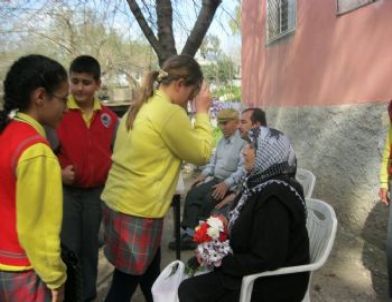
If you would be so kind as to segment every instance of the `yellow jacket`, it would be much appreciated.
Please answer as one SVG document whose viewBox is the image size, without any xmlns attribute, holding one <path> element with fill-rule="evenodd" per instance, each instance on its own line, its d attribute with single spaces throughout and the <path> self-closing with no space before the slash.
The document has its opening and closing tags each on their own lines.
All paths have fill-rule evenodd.
<svg viewBox="0 0 392 302">
<path fill-rule="evenodd" d="M 47 286 L 52 289 L 60 287 L 66 281 L 66 268 L 60 257 L 60 234 L 63 212 L 61 171 L 57 158 L 53 153 L 49 146 L 42 143 L 37 143 L 26 149 L 21 155 L 18 161 L 16 169 L 16 207 L 17 229 L 18 239 L 26 254 L 31 264 L 31 267 L 19 267 L 0 264 L 0 271 L 21 271 L 29 269 L 33 269 Z M 14 119 L 25 122 L 32 126 L 45 138 L 45 132 L 43 128 L 38 122 L 28 115 L 19 112 Z"/>
<path fill-rule="evenodd" d="M 140 110 L 135 120 L 133 128 L 127 131 L 126 126 L 127 115 L 121 120 L 118 130 L 113 155 L 113 161 L 102 197 L 107 206 L 116 211 L 134 216 L 152 218 L 160 218 L 165 215 L 171 203 L 171 199 L 174 194 L 179 175 L 181 160 L 200 165 L 204 164 L 209 160 L 212 149 L 212 130 L 207 114 L 196 114 L 194 128 L 191 124 L 185 110 L 179 106 L 171 103 L 169 99 L 163 92 L 158 90 Z"/>
<path fill-rule="evenodd" d="M 390 155 L 391 149 L 390 150 L 390 145 L 392 141 L 392 123 L 389 127 L 385 143 L 384 148 L 381 165 L 380 174 L 380 187 L 383 188 L 388 189 L 389 173 L 389 167 L 391 163 Z"/>
</svg>

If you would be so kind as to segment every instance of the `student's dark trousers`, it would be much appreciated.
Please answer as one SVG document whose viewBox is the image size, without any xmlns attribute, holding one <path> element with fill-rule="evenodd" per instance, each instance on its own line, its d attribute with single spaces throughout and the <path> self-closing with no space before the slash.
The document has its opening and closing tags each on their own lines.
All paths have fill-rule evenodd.
<svg viewBox="0 0 392 302">
<path fill-rule="evenodd" d="M 187 227 L 192 228 L 196 227 L 199 223 L 199 220 L 203 220 L 209 217 L 212 211 L 217 203 L 211 195 L 213 191 L 213 186 L 221 182 L 222 180 L 215 178 L 211 180 L 198 186 L 194 187 L 188 192 L 185 200 L 183 216 L 182 225 L 183 229 Z"/>
<path fill-rule="evenodd" d="M 102 210 L 100 197 L 103 187 L 87 188 L 89 189 L 64 186 L 64 191 L 63 222 L 61 236 L 62 243 L 75 252 L 79 257 L 82 269 L 84 300 L 88 301 L 96 297 L 96 286 L 98 263 L 98 248 L 99 250 L 98 234 L 102 216 Z"/>
<path fill-rule="evenodd" d="M 112 283 L 106 298 L 104 302 L 129 302 L 131 299 L 138 285 L 139 285 L 145 298 L 145 302 L 153 302 L 153 297 L 151 291 L 152 286 L 155 281 L 158 277 L 160 273 L 161 252 L 159 248 L 156 254 L 153 259 L 152 263 L 148 266 L 147 270 L 141 275 L 133 275 L 122 272 L 116 268 L 114 271 L 113 276 Z"/>
</svg>

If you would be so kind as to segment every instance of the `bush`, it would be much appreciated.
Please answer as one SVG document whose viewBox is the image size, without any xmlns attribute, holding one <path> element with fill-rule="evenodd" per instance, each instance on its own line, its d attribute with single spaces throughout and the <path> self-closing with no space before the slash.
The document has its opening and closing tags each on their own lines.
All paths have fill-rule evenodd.
<svg viewBox="0 0 392 302">
<path fill-rule="evenodd" d="M 218 142 L 222 137 L 222 133 L 219 128 L 220 127 L 214 127 L 213 130 L 213 141 L 214 145 L 212 146 L 216 147 Z"/>
</svg>

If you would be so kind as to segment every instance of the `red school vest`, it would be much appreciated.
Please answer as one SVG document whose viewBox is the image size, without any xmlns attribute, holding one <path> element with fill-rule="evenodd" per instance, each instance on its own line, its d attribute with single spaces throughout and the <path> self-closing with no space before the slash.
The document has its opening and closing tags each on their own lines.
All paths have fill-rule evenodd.
<svg viewBox="0 0 392 302">
<path fill-rule="evenodd" d="M 24 250 L 19 243 L 16 227 L 16 169 L 18 161 L 22 153 L 29 147 L 37 143 L 43 143 L 48 145 L 47 140 L 43 137 L 31 126 L 26 123 L 18 121 L 11 121 L 0 135 L 0 201 L 0 211 L 1 215 L 0 226 L 0 263 L 12 266 L 31 266 Z"/>
<path fill-rule="evenodd" d="M 118 121 L 117 115 L 107 108 L 103 106 L 100 110 L 94 112 L 90 127 L 87 127 L 79 109 L 70 109 L 64 116 L 57 130 L 57 133 L 60 145 L 58 156 L 62 169 L 69 165 L 73 165 L 75 172 L 75 181 L 73 186 L 83 188 L 91 188 L 104 185 L 112 162 L 111 160 L 113 140 Z"/>
</svg>

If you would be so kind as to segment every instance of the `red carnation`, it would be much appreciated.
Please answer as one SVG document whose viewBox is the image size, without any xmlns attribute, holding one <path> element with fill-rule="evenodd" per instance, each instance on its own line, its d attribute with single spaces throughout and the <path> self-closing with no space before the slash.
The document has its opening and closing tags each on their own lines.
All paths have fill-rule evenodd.
<svg viewBox="0 0 392 302">
<path fill-rule="evenodd" d="M 201 224 L 196 228 L 193 238 L 193 241 L 197 242 L 195 243 L 200 243 L 207 242 L 211 241 L 211 237 L 207 234 L 207 232 L 209 225 L 205 222 Z"/>
<path fill-rule="evenodd" d="M 228 234 L 225 232 L 221 232 L 219 236 L 219 241 L 222 242 L 227 240 L 228 238 Z"/>
</svg>

